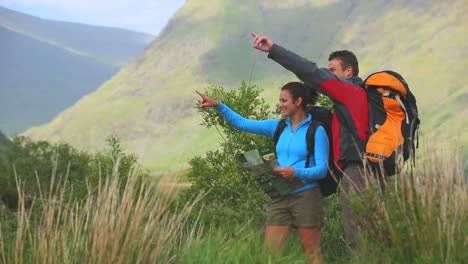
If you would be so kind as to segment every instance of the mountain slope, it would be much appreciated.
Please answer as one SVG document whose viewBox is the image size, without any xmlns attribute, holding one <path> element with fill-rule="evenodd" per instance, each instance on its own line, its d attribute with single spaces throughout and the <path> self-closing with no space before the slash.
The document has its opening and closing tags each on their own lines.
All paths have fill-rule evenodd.
<svg viewBox="0 0 468 264">
<path fill-rule="evenodd" d="M 30 129 L 24 134 L 33 138 L 57 141 L 64 140 L 85 149 L 97 149 L 105 143 L 104 139 L 111 134 L 121 137 L 126 144 L 127 150 L 140 155 L 142 163 L 149 169 L 163 170 L 185 163 L 190 157 L 216 147 L 220 140 L 215 129 L 208 130 L 199 127 L 199 117 L 192 107 L 197 97 L 193 92 L 196 88 L 202 90 L 209 84 L 219 84 L 233 88 L 239 85 L 241 79 L 261 86 L 264 90 L 264 95 L 272 105 L 277 101 L 278 87 L 296 77 L 266 58 L 266 54 L 251 49 L 250 31 L 269 36 L 278 43 L 326 67 L 328 52 L 338 49 L 350 49 L 356 53 L 360 61 L 362 76 L 374 71 L 392 68 L 405 76 L 417 98 L 423 118 L 422 134 L 437 131 L 432 127 L 425 127 L 424 123 L 430 124 L 431 116 L 424 115 L 454 93 L 466 94 L 468 87 L 461 71 L 466 65 L 467 52 L 466 45 L 467 5 L 461 0 L 455 0 L 443 2 L 414 0 L 410 1 L 364 0 L 294 1 L 266 0 L 248 1 L 190 0 L 173 17 L 160 36 L 146 49 L 144 53 L 96 91 L 65 111 L 47 126 Z M 450 135 L 461 133 L 467 133 L 453 130 Z M 452 68 L 460 62 L 462 67 Z"/>
<path fill-rule="evenodd" d="M 20 132 L 33 125 L 43 124 L 48 122 L 56 115 L 73 104 L 84 95 L 93 91 L 117 72 L 118 68 L 107 65 L 92 58 L 81 56 L 65 50 L 0 27 L 0 36 L 4 41 L 0 42 L 0 55 L 2 59 L 0 63 L 1 94 L 0 101 L 0 116 L 1 128 L 7 132 Z"/>
<path fill-rule="evenodd" d="M 0 64 L 0 129 L 7 134 L 11 135 L 21 132 L 30 127 L 44 124 L 51 121 L 56 115 L 73 104 L 84 95 L 94 91 L 118 71 L 121 66 L 131 60 L 137 53 L 141 52 L 149 41 L 149 35 L 122 30 L 45 20 L 18 13 L 4 8 L 0 8 Z"/>
<path fill-rule="evenodd" d="M 7 147 L 10 143 L 11 145 L 11 142 L 9 138 L 7 137 L 0 131 L 0 148 L 2 148 Z"/>
<path fill-rule="evenodd" d="M 0 164 L 1 164 L 7 160 L 7 157 L 5 153 L 7 148 L 9 147 L 11 143 L 10 139 L 6 136 L 0 131 Z"/>
<path fill-rule="evenodd" d="M 127 64 L 136 56 L 143 51 L 146 46 L 155 36 L 123 29 L 114 28 L 48 20 L 35 17 L 4 8 L 0 7 L 0 25 L 3 27 L 46 43 L 60 47 L 69 51 L 93 58 L 116 67 L 121 67 Z"/>
</svg>

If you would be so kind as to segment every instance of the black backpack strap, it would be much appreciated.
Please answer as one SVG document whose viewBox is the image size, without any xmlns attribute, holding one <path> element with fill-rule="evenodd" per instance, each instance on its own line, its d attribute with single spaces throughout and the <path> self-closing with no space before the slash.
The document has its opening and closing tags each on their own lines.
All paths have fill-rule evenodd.
<svg viewBox="0 0 468 264">
<path fill-rule="evenodd" d="M 310 157 L 314 152 L 315 144 L 315 134 L 318 127 L 319 126 L 322 124 L 314 119 L 309 126 L 307 131 L 306 134 L 307 152 L 308 150 L 306 161 L 305 168 L 308 168 L 309 167 L 309 163 Z"/>
<path fill-rule="evenodd" d="M 276 157 L 277 155 L 276 150 L 276 146 L 278 142 L 279 138 L 281 134 L 284 130 L 286 126 L 286 122 L 283 118 L 278 124 L 276 129 L 274 133 L 273 139 L 274 145 L 274 153 Z"/>
<path fill-rule="evenodd" d="M 318 127 L 322 124 L 314 119 L 310 124 L 308 128 L 306 133 L 307 155 L 306 161 L 305 168 L 309 168 L 309 164 L 310 156 L 314 153 L 315 145 L 315 134 Z M 276 155 L 276 146 L 278 141 L 281 134 L 284 130 L 286 126 L 286 122 L 283 118 L 278 124 L 273 137 L 274 147 L 275 157 Z"/>
</svg>

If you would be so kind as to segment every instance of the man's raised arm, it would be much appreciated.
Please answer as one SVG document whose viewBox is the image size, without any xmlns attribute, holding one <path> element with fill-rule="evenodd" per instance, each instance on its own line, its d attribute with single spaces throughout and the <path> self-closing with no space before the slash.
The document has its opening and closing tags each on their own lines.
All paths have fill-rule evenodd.
<svg viewBox="0 0 468 264">
<path fill-rule="evenodd" d="M 288 70 L 292 72 L 307 85 L 314 87 L 327 80 L 337 78 L 327 69 L 319 69 L 316 64 L 274 43 L 270 38 L 252 33 L 254 45 L 251 47 L 264 52 L 269 52 L 268 57 L 281 65 Z"/>
</svg>

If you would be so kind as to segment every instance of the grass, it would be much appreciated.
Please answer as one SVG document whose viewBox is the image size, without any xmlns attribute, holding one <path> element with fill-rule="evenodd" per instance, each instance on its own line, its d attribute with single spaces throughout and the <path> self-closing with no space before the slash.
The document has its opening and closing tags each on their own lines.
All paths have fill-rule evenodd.
<svg viewBox="0 0 468 264">
<path fill-rule="evenodd" d="M 202 202 L 198 199 L 177 208 L 172 201 L 184 187 L 177 185 L 182 174 L 174 173 L 139 181 L 137 168 L 131 172 L 125 185 L 119 179 L 118 172 L 115 168 L 111 176 L 93 188 L 98 190 L 79 201 L 70 201 L 65 198 L 63 182 L 53 182 L 53 188 L 58 190 L 45 197 L 41 193 L 33 202 L 33 206 L 28 207 L 26 196 L 20 195 L 18 210 L 14 214 L 2 209 L 0 225 L 0 263 L 307 263 L 306 258 L 300 245 L 298 234 L 294 231 L 277 257 L 273 257 L 263 251 L 263 227 L 246 219 L 241 223 L 225 222 L 218 225 L 204 221 L 207 209 L 193 214 L 193 206 Z M 325 263 L 462 263 L 467 259 L 468 229 L 466 180 L 463 161 L 450 149 L 443 150 L 426 150 L 426 159 L 419 161 L 417 170 L 408 169 L 399 175 L 391 178 L 383 196 L 371 191 L 365 195 L 365 202 L 355 200 L 355 208 L 360 216 L 363 229 L 359 242 L 360 247 L 350 255 L 345 249 L 343 241 L 339 196 L 327 197 L 326 224 L 322 234 L 322 247 Z"/>
<path fill-rule="evenodd" d="M 20 196 L 19 207 L 16 213 L 17 228 L 15 240 L 9 240 L 6 234 L 0 234 L 0 263 L 166 263 L 171 261 L 176 251 L 182 249 L 192 241 L 197 233 L 197 223 L 192 222 L 188 225 L 187 216 L 192 208 L 192 204 L 188 204 L 182 208 L 173 208 L 168 195 L 161 195 L 156 191 L 156 186 L 148 181 L 138 182 L 136 168 L 131 174 L 125 186 L 121 186 L 117 170 L 97 187 L 97 192 L 88 196 L 82 201 L 68 201 L 64 199 L 63 185 L 56 183 L 58 191 L 48 197 L 41 197 L 35 200 L 33 208 L 40 208 L 37 216 L 34 210 L 26 209 L 24 196 Z"/>
<path fill-rule="evenodd" d="M 426 159 L 421 162 L 418 170 L 409 169 L 390 179 L 384 196 L 379 195 L 375 188 L 364 195 L 364 202 L 357 200 L 354 205 L 361 216 L 360 223 L 364 231 L 360 240 L 361 247 L 357 252 L 357 263 L 463 263 L 468 257 L 466 249 L 468 245 L 468 212 L 467 208 L 468 196 L 466 189 L 466 179 L 464 175 L 463 162 L 452 148 L 427 151 Z"/>
<path fill-rule="evenodd" d="M 232 264 L 237 263 L 306 263 L 307 259 L 302 250 L 297 232 L 293 232 L 281 251 L 275 258 L 263 250 L 264 244 L 264 234 L 263 229 L 256 228 L 247 221 L 245 225 L 231 226 L 227 226 L 220 228 L 212 228 L 206 231 L 202 239 L 194 241 L 185 251 L 181 257 L 181 263 L 228 263 Z"/>
</svg>

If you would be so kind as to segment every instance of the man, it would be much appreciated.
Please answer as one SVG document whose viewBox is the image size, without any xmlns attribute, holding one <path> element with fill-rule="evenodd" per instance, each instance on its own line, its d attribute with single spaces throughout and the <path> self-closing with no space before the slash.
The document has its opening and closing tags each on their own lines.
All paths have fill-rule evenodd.
<svg viewBox="0 0 468 264">
<path fill-rule="evenodd" d="M 344 50 L 331 53 L 329 58 L 328 69 L 318 68 L 316 64 L 272 42 L 270 38 L 256 35 L 252 33 L 254 40 L 254 48 L 264 52 L 268 52 L 268 57 L 295 74 L 309 87 L 313 87 L 330 98 L 334 103 L 334 113 L 332 119 L 332 129 L 333 153 L 335 165 L 343 170 L 343 175 L 341 184 L 343 192 L 341 198 L 344 227 L 348 247 L 355 248 L 355 237 L 359 227 L 355 223 L 356 219 L 350 208 L 350 201 L 348 195 L 352 190 L 359 194 L 362 189 L 366 187 L 369 171 L 362 154 L 365 149 L 369 126 L 368 100 L 366 91 L 362 88 L 363 82 L 358 76 L 359 71 L 357 58 L 352 52 Z"/>
</svg>

